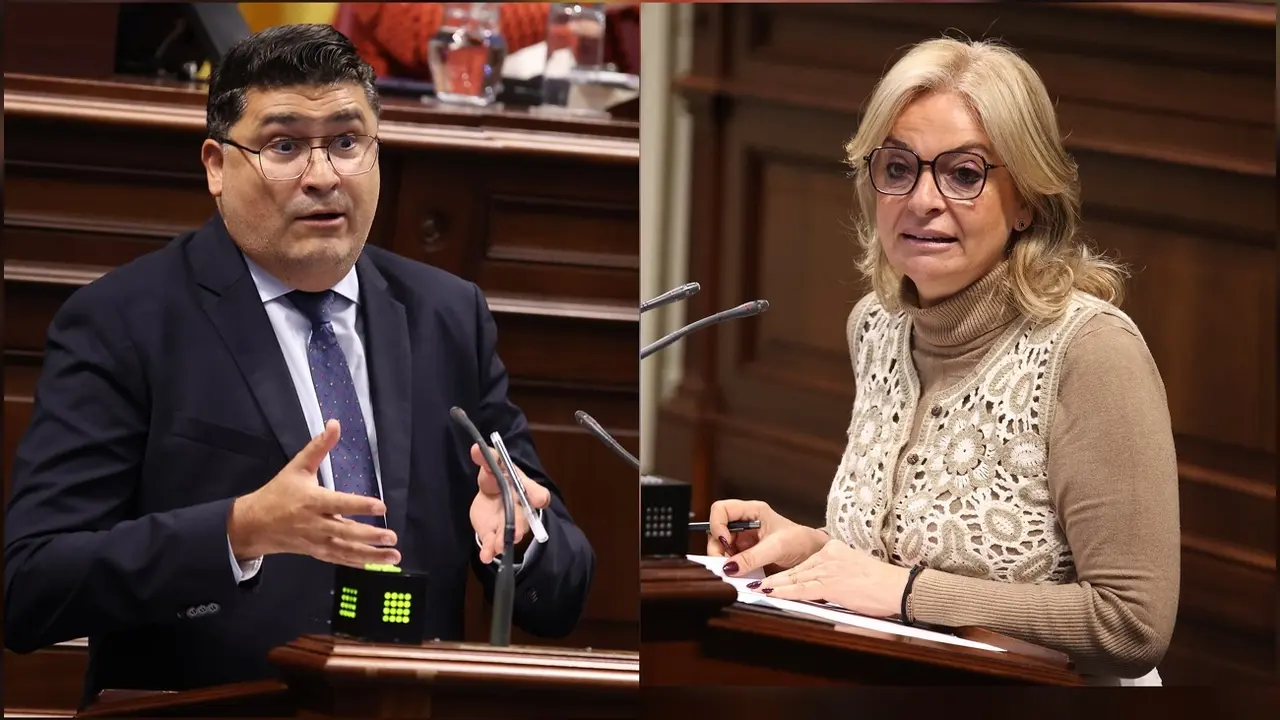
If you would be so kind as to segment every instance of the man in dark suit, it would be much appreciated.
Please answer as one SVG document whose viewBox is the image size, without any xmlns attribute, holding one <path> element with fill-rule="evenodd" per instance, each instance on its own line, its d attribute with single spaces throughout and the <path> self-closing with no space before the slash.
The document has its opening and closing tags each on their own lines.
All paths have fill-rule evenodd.
<svg viewBox="0 0 1280 720">
<path fill-rule="evenodd" d="M 378 201 L 378 101 L 371 71 L 343 36 L 327 26 L 286 26 L 261 32 L 231 49 L 211 80 L 203 161 L 218 211 L 205 226 L 75 292 L 52 321 L 32 421 L 16 452 L 5 542 L 5 642 L 18 653 L 87 635 L 91 641 L 84 702 L 104 688 L 183 689 L 269 677 L 268 650 L 303 634 L 327 632 L 335 564 L 397 563 L 428 574 L 427 636 L 460 639 L 468 565 L 492 596 L 504 517 L 496 480 L 482 465 L 478 449 L 451 423 L 449 408 L 461 406 L 484 433 L 500 431 L 547 532 L 546 542 L 523 546 L 528 524 L 518 517 L 515 624 L 534 634 L 567 634 L 579 619 L 594 571 L 594 553 L 540 465 L 524 415 L 507 399 L 508 375 L 496 352 L 495 322 L 475 284 L 365 244 Z"/>
</svg>

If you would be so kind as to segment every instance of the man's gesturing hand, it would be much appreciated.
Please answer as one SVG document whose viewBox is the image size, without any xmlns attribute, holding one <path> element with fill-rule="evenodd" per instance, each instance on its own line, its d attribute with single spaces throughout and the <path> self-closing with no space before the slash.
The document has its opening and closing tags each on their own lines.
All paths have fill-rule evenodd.
<svg viewBox="0 0 1280 720">
<path fill-rule="evenodd" d="M 473 444 L 470 452 L 471 458 L 479 467 L 477 479 L 478 491 L 470 510 L 471 523 L 482 544 L 480 555 L 481 561 L 487 564 L 503 551 L 503 533 L 505 526 L 504 507 L 498 481 L 489 469 L 478 446 Z M 535 510 L 546 507 L 550 502 L 550 492 L 544 486 L 525 477 L 523 473 L 516 467 L 530 503 Z M 519 543 L 530 530 L 519 501 L 518 494 L 512 489 L 516 522 L 515 542 Z"/>
<path fill-rule="evenodd" d="M 393 532 L 348 519 L 342 516 L 385 515 L 385 506 L 379 499 L 328 490 L 320 485 L 317 474 L 324 458 L 341 437 L 338 420 L 329 420 L 323 433 L 317 436 L 266 485 L 234 502 L 228 522 L 228 534 L 234 555 L 241 560 L 282 553 L 304 554 L 329 563 L 360 567 L 369 563 L 398 564 L 401 556 L 394 548 L 396 537 Z"/>
</svg>

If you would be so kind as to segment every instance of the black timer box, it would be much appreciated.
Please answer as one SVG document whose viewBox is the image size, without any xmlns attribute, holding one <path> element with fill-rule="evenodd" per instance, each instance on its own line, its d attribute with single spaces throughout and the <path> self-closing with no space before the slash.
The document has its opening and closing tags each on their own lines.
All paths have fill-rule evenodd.
<svg viewBox="0 0 1280 720">
<path fill-rule="evenodd" d="M 366 565 L 363 569 L 337 565 L 335 576 L 334 599 L 331 622 L 331 632 L 370 642 L 401 644 L 419 644 L 423 642 L 427 578 L 425 574 L 405 571 L 398 567 L 389 565 Z"/>
<path fill-rule="evenodd" d="M 646 475 L 641 477 L 640 485 L 641 505 L 641 536 L 640 541 L 642 557 L 686 557 L 689 545 L 688 528 L 692 498 L 692 486 L 687 483 L 659 476 Z"/>
</svg>

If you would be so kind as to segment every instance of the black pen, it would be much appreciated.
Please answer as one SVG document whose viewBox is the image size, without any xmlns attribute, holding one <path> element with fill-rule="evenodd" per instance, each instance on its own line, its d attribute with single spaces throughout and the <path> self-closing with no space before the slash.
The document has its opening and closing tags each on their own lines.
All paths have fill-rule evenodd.
<svg viewBox="0 0 1280 720">
<path fill-rule="evenodd" d="M 760 523 L 757 519 L 750 521 L 732 521 L 728 523 L 728 528 L 731 533 L 747 530 L 760 529 Z M 688 527 L 690 532 L 709 532 L 710 522 L 691 522 Z"/>
</svg>

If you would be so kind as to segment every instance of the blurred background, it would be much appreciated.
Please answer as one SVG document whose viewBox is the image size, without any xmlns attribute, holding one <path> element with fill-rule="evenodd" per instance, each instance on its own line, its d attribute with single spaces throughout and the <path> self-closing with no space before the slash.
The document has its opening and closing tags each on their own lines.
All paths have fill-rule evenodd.
<svg viewBox="0 0 1280 720">
<path fill-rule="evenodd" d="M 642 461 L 646 472 L 692 482 L 696 519 L 705 520 L 710 502 L 723 498 L 761 499 L 795 521 L 821 525 L 827 492 L 844 447 L 854 392 L 844 324 L 854 303 L 869 290 L 854 267 L 855 248 L 850 229 L 855 206 L 841 145 L 856 132 L 860 107 L 885 69 L 912 44 L 946 33 L 1001 38 L 1024 53 L 1054 96 L 1068 150 L 1080 164 L 1085 229 L 1100 248 L 1128 263 L 1134 272 L 1123 307 L 1145 335 L 1166 384 L 1179 456 L 1183 542 L 1180 614 L 1171 648 L 1159 669 L 1167 685 L 1270 681 L 1276 668 L 1276 190 L 1275 5 L 1269 2 L 1200 4 L 854 4 L 644 5 L 646 93 L 642 103 L 642 298 L 692 280 L 703 284 L 698 296 L 643 316 L 642 342 L 648 343 L 690 321 L 759 297 L 772 303 L 764 316 L 712 327 L 645 361 L 642 371 Z"/>
<path fill-rule="evenodd" d="M 588 411 L 634 453 L 639 451 L 637 353 L 639 274 L 639 8 L 631 3 L 8 3 L 3 27 L 5 156 L 4 161 L 4 494 L 8 499 L 10 459 L 28 421 L 48 323 L 66 297 L 80 286 L 204 223 L 214 209 L 200 161 L 209 71 L 234 41 L 266 27 L 295 22 L 331 23 L 348 35 L 377 72 L 382 99 L 381 199 L 369 242 L 476 282 L 485 292 L 498 325 L 501 354 L 511 375 L 510 397 L 526 412 L 544 464 L 598 554 L 595 584 L 579 629 L 557 644 L 632 650 L 638 648 L 638 529 L 635 472 L 575 422 L 574 410 Z M 79 698 L 88 644 L 81 638 L 25 656 L 4 653 L 4 712 L 70 716 Z M 468 592 L 467 639 L 488 641 L 489 610 L 474 580 Z M 512 642 L 546 643 L 516 631 Z"/>
</svg>

